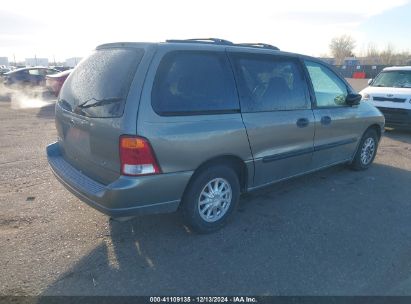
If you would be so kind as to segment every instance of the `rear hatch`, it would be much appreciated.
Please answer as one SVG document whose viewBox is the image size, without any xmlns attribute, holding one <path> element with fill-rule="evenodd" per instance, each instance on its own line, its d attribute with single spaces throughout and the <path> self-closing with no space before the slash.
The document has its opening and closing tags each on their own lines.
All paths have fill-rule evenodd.
<svg viewBox="0 0 411 304">
<path fill-rule="evenodd" d="M 125 104 L 132 80 L 144 54 L 144 50 L 137 48 L 113 48 L 98 49 L 80 63 L 69 76 L 61 89 L 56 108 L 56 127 L 58 132 L 60 149 L 65 159 L 72 165 L 86 175 L 103 184 L 107 184 L 118 178 L 120 174 L 119 144 L 119 137 L 122 133 L 122 120 Z"/>
</svg>

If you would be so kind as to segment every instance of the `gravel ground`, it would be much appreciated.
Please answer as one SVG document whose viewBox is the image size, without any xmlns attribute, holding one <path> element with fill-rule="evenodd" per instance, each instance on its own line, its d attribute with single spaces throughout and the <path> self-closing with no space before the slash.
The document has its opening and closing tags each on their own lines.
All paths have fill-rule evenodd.
<svg viewBox="0 0 411 304">
<path fill-rule="evenodd" d="M 123 223 L 113 222 L 103 215 L 87 206 L 64 189 L 50 172 L 45 156 L 45 146 L 56 139 L 53 117 L 53 105 L 28 109 L 25 102 L 19 107 L 9 101 L 0 101 L 0 295 L 155 295 L 190 294 L 311 295 L 411 295 L 411 132 L 391 131 L 384 134 L 374 166 L 364 172 L 352 172 L 342 165 L 275 185 L 242 197 L 239 210 L 230 225 L 221 231 L 208 235 L 195 235 L 185 229 L 178 214 L 147 216 Z"/>
<path fill-rule="evenodd" d="M 360 92 L 360 91 L 368 86 L 368 79 L 362 79 L 346 78 L 349 84 L 358 92 Z"/>
<path fill-rule="evenodd" d="M 346 79 L 354 89 L 358 92 L 359 92 L 363 89 L 368 86 L 368 79 L 360 79 L 348 78 Z"/>
</svg>

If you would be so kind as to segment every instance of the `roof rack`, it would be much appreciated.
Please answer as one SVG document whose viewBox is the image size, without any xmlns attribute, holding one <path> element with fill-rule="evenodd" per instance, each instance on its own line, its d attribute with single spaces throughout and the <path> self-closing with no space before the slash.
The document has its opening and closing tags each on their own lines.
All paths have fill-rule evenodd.
<svg viewBox="0 0 411 304">
<path fill-rule="evenodd" d="M 263 48 L 267 48 L 275 50 L 279 50 L 279 48 L 275 46 L 269 44 L 261 43 L 239 43 L 234 45 L 241 46 L 250 47 Z"/>
<path fill-rule="evenodd" d="M 194 38 L 190 39 L 176 39 L 166 40 L 166 42 L 177 43 L 188 43 L 186 42 L 193 43 L 211 43 L 223 45 L 235 45 L 230 41 L 226 40 L 217 38 Z"/>
<path fill-rule="evenodd" d="M 166 42 L 173 43 L 205 43 L 222 45 L 237 46 L 249 47 L 260 48 L 266 48 L 274 50 L 279 50 L 279 48 L 275 46 L 269 44 L 261 43 L 240 43 L 236 44 L 230 41 L 222 39 L 216 38 L 195 38 L 191 39 L 176 39 L 166 40 Z"/>
</svg>

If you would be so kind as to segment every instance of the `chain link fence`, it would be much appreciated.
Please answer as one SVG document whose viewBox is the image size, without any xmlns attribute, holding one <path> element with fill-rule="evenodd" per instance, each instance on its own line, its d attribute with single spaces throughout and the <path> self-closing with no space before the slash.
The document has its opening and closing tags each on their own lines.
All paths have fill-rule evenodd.
<svg viewBox="0 0 411 304">
<path fill-rule="evenodd" d="M 365 79 L 374 78 L 386 67 L 388 67 L 388 65 L 336 65 L 335 67 L 341 74 L 344 78 L 350 78 Z"/>
</svg>

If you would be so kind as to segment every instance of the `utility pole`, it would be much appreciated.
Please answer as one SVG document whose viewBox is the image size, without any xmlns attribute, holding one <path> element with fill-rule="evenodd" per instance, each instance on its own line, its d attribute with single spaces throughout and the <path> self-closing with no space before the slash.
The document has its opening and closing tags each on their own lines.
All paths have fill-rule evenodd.
<svg viewBox="0 0 411 304">
<path fill-rule="evenodd" d="M 37 58 L 35 53 L 35 66 L 39 65 L 37 63 Z"/>
</svg>

